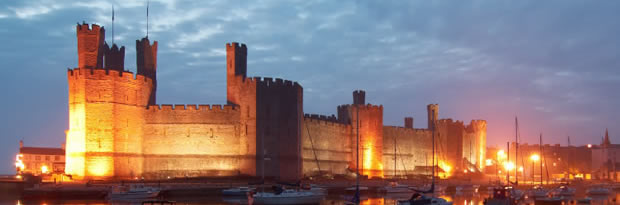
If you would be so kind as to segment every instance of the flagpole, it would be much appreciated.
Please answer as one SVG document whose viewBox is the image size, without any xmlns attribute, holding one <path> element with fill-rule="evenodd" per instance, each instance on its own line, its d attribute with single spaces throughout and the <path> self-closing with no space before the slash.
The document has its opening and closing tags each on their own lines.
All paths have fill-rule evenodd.
<svg viewBox="0 0 620 205">
<path fill-rule="evenodd" d="M 146 29 L 146 37 L 148 40 L 148 35 L 149 31 L 148 33 L 149 25 L 149 17 L 148 19 L 149 11 L 149 0 L 147 0 L 147 4 L 146 17 L 147 17 L 146 22 L 147 22 Z"/>
<path fill-rule="evenodd" d="M 114 12 L 114 5 L 112 5 L 112 47 L 114 44 L 114 19 L 115 21 Z"/>
</svg>

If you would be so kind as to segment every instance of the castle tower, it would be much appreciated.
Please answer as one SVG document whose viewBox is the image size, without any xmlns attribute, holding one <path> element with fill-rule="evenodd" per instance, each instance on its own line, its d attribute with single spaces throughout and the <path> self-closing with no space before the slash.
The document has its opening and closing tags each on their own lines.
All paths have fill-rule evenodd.
<svg viewBox="0 0 620 205">
<path fill-rule="evenodd" d="M 427 104 L 428 122 L 428 129 L 434 129 L 434 125 L 438 119 L 438 115 L 439 105 L 437 104 L 429 104 L 428 106 Z"/>
<path fill-rule="evenodd" d="M 124 71 L 124 67 L 125 47 L 123 46 L 119 49 L 117 45 L 113 44 L 111 48 L 107 43 L 104 43 L 104 68 L 108 70 L 111 70 Z"/>
<path fill-rule="evenodd" d="M 349 105 L 342 105 L 338 107 L 339 122 L 350 122 L 353 129 L 352 150 L 355 150 L 357 141 L 357 130 L 359 126 L 359 150 L 357 150 L 359 154 L 359 171 L 364 175 L 371 177 L 378 177 L 382 178 L 384 176 L 383 169 L 383 107 L 380 105 L 365 104 L 365 92 L 361 90 L 353 91 L 353 104 Z M 349 164 L 350 169 L 353 170 L 357 169 L 356 153 L 352 152 L 351 160 Z"/>
<path fill-rule="evenodd" d="M 356 105 L 364 105 L 365 103 L 365 91 L 361 90 L 357 90 L 353 92 L 353 104 Z"/>
<path fill-rule="evenodd" d="M 240 85 L 242 81 L 246 78 L 247 70 L 247 48 L 245 44 L 240 44 L 236 42 L 226 44 L 227 60 L 227 104 L 240 104 Z"/>
<path fill-rule="evenodd" d="M 95 179 L 116 177 L 121 178 L 132 178 L 141 175 L 143 170 L 142 145 L 143 128 L 145 123 L 144 114 L 153 90 L 153 79 L 143 74 L 154 76 L 154 59 L 150 70 L 146 70 L 145 66 L 139 67 L 139 71 L 143 73 L 135 76 L 130 72 L 122 71 L 122 60 L 124 53 L 124 48 L 118 49 L 115 45 L 104 55 L 107 47 L 103 42 L 102 38 L 105 34 L 103 28 L 99 29 L 96 35 L 87 34 L 97 30 L 98 26 L 94 25 L 87 31 L 88 25 L 84 24 L 78 26 L 78 50 L 80 67 L 67 70 L 69 93 L 69 129 L 66 133 L 66 157 L 65 172 L 71 175 L 76 179 Z M 108 63 L 105 70 L 102 65 L 104 56 L 108 56 Z M 92 36 L 100 37 L 102 39 L 96 39 Z"/>
<path fill-rule="evenodd" d="M 413 117 L 405 117 L 404 120 L 404 127 L 407 128 L 413 128 L 413 125 L 414 121 Z"/>
<path fill-rule="evenodd" d="M 85 23 L 81 24 L 78 24 L 76 28 L 77 33 L 78 47 L 78 68 L 103 68 L 104 45 L 105 33 L 105 29 L 93 23 L 92 27 Z"/>
<path fill-rule="evenodd" d="M 155 40 L 151 46 L 150 42 L 148 38 L 143 38 L 140 40 L 136 40 L 137 74 L 139 75 L 143 75 L 149 78 L 153 81 L 153 85 L 150 98 L 149 99 L 149 105 L 153 105 L 156 104 L 156 100 L 157 80 L 156 76 L 157 64 L 157 50 L 158 42 Z"/>
</svg>

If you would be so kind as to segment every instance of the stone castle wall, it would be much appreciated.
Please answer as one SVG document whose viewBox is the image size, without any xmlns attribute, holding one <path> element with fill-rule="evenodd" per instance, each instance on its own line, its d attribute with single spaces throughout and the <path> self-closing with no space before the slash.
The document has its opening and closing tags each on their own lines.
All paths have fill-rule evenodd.
<svg viewBox="0 0 620 205">
<path fill-rule="evenodd" d="M 355 134 L 350 125 L 338 122 L 334 116 L 330 118 L 325 116 L 313 115 L 306 114 L 303 119 L 303 125 L 301 130 L 302 136 L 302 146 L 303 172 L 305 176 L 315 176 L 323 173 L 342 174 L 346 174 L 350 162 L 356 158 L 351 158 L 354 145 L 351 140 Z"/>
<path fill-rule="evenodd" d="M 144 176 L 158 178 L 192 176 L 227 176 L 240 174 L 239 163 L 242 156 L 239 149 L 240 142 L 239 135 L 240 130 L 239 117 L 239 108 L 229 105 L 174 105 L 148 106 L 145 116 L 144 138 L 143 142 L 144 164 Z"/>
<path fill-rule="evenodd" d="M 432 162 L 432 132 L 427 129 L 416 129 L 392 126 L 383 126 L 383 154 L 384 172 L 386 176 L 394 176 L 395 173 L 398 176 L 417 174 L 427 174 L 418 172 L 423 169 L 415 169 L 418 167 L 431 166 Z M 394 159 L 394 153 L 396 153 L 396 159 Z"/>
</svg>

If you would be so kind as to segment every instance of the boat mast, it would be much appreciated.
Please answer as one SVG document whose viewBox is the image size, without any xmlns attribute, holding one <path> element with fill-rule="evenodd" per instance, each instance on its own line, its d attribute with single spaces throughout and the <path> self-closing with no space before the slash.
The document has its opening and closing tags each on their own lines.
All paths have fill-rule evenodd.
<svg viewBox="0 0 620 205">
<path fill-rule="evenodd" d="M 396 135 L 393 136 L 394 144 L 394 176 L 392 177 L 396 178 L 396 171 L 397 167 L 396 162 L 397 164 L 396 160 L 397 162 L 396 157 L 397 157 L 396 154 Z"/>
<path fill-rule="evenodd" d="M 507 163 L 511 162 L 510 161 L 510 142 L 507 142 Z M 510 174 L 509 170 L 506 170 L 506 181 L 507 185 L 510 185 Z"/>
<path fill-rule="evenodd" d="M 518 124 L 518 120 L 516 116 L 515 117 L 515 165 L 515 185 L 518 186 L 518 150 L 519 145 L 518 138 L 518 128 L 519 128 Z"/>
<path fill-rule="evenodd" d="M 541 177 L 540 181 L 541 187 L 543 184 L 543 178 L 542 165 L 544 157 L 542 146 L 542 133 L 540 133 L 539 142 L 539 147 L 541 159 L 540 164 L 540 173 Z"/>
<path fill-rule="evenodd" d="M 432 195 L 434 198 L 434 193 L 435 175 L 435 127 L 436 127 L 434 115 L 432 115 L 432 154 L 432 180 L 431 189 Z"/>
<path fill-rule="evenodd" d="M 355 105 L 356 109 L 356 173 L 356 195 L 359 194 L 359 152 L 359 105 Z M 356 200 L 356 204 L 358 200 Z"/>
</svg>

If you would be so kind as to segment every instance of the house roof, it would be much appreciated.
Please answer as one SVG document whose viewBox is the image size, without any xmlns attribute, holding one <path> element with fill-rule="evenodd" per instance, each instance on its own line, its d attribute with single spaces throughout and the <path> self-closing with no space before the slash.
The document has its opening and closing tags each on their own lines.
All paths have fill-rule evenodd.
<svg viewBox="0 0 620 205">
<path fill-rule="evenodd" d="M 23 154 L 30 154 L 49 155 L 65 155 L 65 150 L 61 148 L 56 148 L 38 147 L 21 147 L 20 149 L 20 153 Z"/>
</svg>

